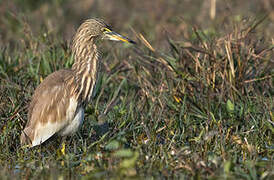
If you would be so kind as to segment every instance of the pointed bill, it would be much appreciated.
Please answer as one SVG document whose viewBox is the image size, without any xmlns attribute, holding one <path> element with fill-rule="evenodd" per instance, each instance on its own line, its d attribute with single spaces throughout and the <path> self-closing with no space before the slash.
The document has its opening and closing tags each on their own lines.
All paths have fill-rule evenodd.
<svg viewBox="0 0 274 180">
<path fill-rule="evenodd" d="M 136 44 L 137 43 L 132 40 L 113 31 L 109 30 L 105 32 L 105 38 L 111 40 L 116 41 L 120 41 L 128 43 Z"/>
</svg>

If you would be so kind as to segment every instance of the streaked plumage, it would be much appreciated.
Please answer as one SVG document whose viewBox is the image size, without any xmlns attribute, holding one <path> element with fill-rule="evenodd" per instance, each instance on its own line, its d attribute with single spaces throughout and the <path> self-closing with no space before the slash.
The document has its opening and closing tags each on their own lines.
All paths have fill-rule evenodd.
<svg viewBox="0 0 274 180">
<path fill-rule="evenodd" d="M 78 29 L 73 39 L 71 47 L 74 58 L 74 62 L 72 69 L 60 70 L 49 75 L 36 89 L 29 107 L 28 120 L 26 126 L 21 135 L 21 145 L 28 144 L 32 147 L 41 144 L 53 135 L 57 133 L 62 136 L 66 136 L 75 133 L 82 124 L 84 117 L 84 111 L 86 104 L 90 101 L 95 85 L 100 64 L 100 58 L 95 43 L 97 39 L 106 39 L 134 43 L 134 42 L 112 31 L 108 25 L 103 20 L 97 19 L 88 19 Z"/>
</svg>

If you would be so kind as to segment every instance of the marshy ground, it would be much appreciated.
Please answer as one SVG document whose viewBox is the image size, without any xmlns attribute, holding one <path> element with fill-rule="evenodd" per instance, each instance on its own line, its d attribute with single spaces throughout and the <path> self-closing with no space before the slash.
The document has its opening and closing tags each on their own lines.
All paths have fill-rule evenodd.
<svg viewBox="0 0 274 180">
<path fill-rule="evenodd" d="M 24 1 L 0 1 L 0 179 L 77 179 L 81 178 L 116 179 L 133 178 L 140 179 L 224 179 L 274 179 L 273 153 L 274 149 L 274 101 L 273 97 L 274 55 L 274 4 L 271 0 L 253 1 L 244 0 L 218 1 L 214 9 L 214 1 L 191 1 L 185 0 L 163 1 L 159 0 L 147 1 L 143 0 L 135 1 L 122 0 L 112 1 L 105 0 L 99 1 L 82 0 L 38 1 L 34 0 Z M 139 43 L 135 46 L 103 41 L 100 45 L 103 63 L 95 95 L 85 112 L 85 120 L 82 128 L 74 137 L 67 138 L 65 147 L 60 146 L 61 138 L 54 137 L 43 145 L 31 149 L 21 148 L 19 140 L 20 134 L 27 121 L 27 108 L 35 88 L 50 73 L 63 68 L 70 68 L 73 62 L 69 47 L 69 43 L 80 22 L 91 17 L 101 17 L 112 25 L 114 29 Z"/>
</svg>

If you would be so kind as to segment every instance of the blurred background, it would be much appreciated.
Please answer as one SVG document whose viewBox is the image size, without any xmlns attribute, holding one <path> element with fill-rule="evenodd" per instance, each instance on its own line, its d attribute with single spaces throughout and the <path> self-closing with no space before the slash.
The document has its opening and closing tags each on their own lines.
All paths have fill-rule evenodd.
<svg viewBox="0 0 274 180">
<path fill-rule="evenodd" d="M 274 0 L 47 0 L 0 0 L 0 178 L 8 174 L 11 180 L 21 175 L 21 179 L 49 179 L 49 173 L 53 179 L 71 179 L 85 175 L 90 175 L 88 179 L 102 176 L 111 177 L 140 176 L 142 180 L 151 174 L 159 179 L 178 179 L 182 177 L 200 179 L 219 179 L 247 179 L 273 179 L 273 127 L 274 113 L 273 109 L 274 41 Z M 34 90 L 47 75 L 62 68 L 70 68 L 73 62 L 68 47 L 73 35 L 80 24 L 90 17 L 102 18 L 112 26 L 114 30 L 136 41 L 139 46 L 134 46 L 106 41 L 98 48 L 102 51 L 103 66 L 96 88 L 95 97 L 86 110 L 86 120 L 78 135 L 68 142 L 67 150 L 58 150 L 58 142 L 39 147 L 33 150 L 21 148 L 19 141 L 20 134 L 27 121 L 27 108 Z M 110 129 L 103 137 L 99 127 L 108 123 L 106 129 Z M 61 171 L 65 176 L 55 177 Z M 176 175 L 170 177 L 170 171 Z"/>
<path fill-rule="evenodd" d="M 274 33 L 274 1 L 268 0 L 148 0 L 117 0 L 113 1 L 105 0 L 11 0 L 0 0 L 0 46 L 4 46 L 8 43 L 11 46 L 15 46 L 26 35 L 25 31 L 30 31 L 34 37 L 44 33 L 48 33 L 59 37 L 63 40 L 70 40 L 75 30 L 83 20 L 92 17 L 99 17 L 104 19 L 118 31 L 131 35 L 133 27 L 138 32 L 142 33 L 146 38 L 158 47 L 165 48 L 166 33 L 174 39 L 180 40 L 188 35 L 186 32 L 188 27 L 186 24 L 196 25 L 210 33 L 216 33 L 215 30 L 221 27 L 225 29 L 228 25 L 232 25 L 227 22 L 232 18 L 239 23 L 244 23 L 264 15 L 269 14 L 269 20 L 265 22 L 267 30 L 262 33 L 269 33 L 267 37 Z"/>
</svg>

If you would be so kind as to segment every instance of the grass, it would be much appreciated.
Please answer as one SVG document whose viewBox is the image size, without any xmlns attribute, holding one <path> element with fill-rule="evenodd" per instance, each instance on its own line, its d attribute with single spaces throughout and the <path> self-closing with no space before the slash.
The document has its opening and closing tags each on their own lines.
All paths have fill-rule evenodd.
<svg viewBox="0 0 274 180">
<path fill-rule="evenodd" d="M 129 46 L 105 41 L 99 46 L 102 51 L 103 66 L 93 100 L 86 109 L 83 127 L 76 135 L 67 139 L 65 147 L 61 145 L 60 137 L 54 137 L 43 145 L 30 149 L 21 147 L 19 141 L 20 134 L 27 120 L 27 108 L 35 88 L 47 75 L 61 68 L 70 68 L 73 62 L 66 40 L 60 39 L 61 20 L 56 32 L 27 20 L 35 17 L 14 16 L 10 11 L 4 15 L 6 27 L 3 32 L 6 36 L 2 40 L 0 52 L 0 134 L 0 179 L 81 179 L 125 179 L 129 178 L 142 179 L 274 179 L 273 152 L 274 117 L 273 98 L 273 39 L 270 32 L 271 16 L 259 16 L 245 20 L 241 15 L 228 17 L 221 16 L 205 28 L 203 22 L 195 26 L 188 18 L 193 15 L 186 10 L 186 19 L 180 18 L 157 21 L 151 17 L 151 24 L 147 24 L 144 17 L 144 24 L 126 18 L 124 23 L 137 22 L 130 33 L 138 42 L 138 46 Z M 24 5 L 22 12 L 26 14 L 38 13 L 32 11 L 39 8 L 41 13 L 46 6 L 62 11 L 61 5 L 68 1 L 58 1 L 58 3 L 35 4 L 35 6 Z M 150 28 L 164 26 L 170 21 L 180 25 L 176 30 L 171 29 L 158 39 L 159 31 Z M 179 7 L 170 14 L 171 18 L 181 11 Z M 161 6 L 167 6 L 160 3 L 154 14 L 161 13 Z M 101 13 L 108 17 L 112 13 L 102 9 Z M 54 22 L 54 18 L 49 15 L 42 18 L 42 22 L 48 18 Z M 130 7 L 135 3 L 131 2 L 126 5 Z"/>
</svg>

